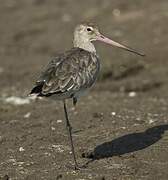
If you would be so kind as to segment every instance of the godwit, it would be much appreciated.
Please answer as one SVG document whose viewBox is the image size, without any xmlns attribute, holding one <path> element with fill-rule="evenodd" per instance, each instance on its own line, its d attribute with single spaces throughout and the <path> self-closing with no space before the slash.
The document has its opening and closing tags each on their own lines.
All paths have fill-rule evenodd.
<svg viewBox="0 0 168 180">
<path fill-rule="evenodd" d="M 92 42 L 97 40 L 126 50 L 137 54 L 141 56 L 145 55 L 138 52 L 133 49 L 121 44 L 114 41 L 108 38 L 101 34 L 96 26 L 90 23 L 84 23 L 86 24 L 81 24 L 76 27 L 74 33 L 73 48 L 60 54 L 53 58 L 42 72 L 30 94 L 36 94 L 37 96 L 41 96 L 50 97 L 54 99 L 58 99 L 63 101 L 64 110 L 66 122 L 66 125 L 68 132 L 73 157 L 75 166 L 75 170 L 79 168 L 76 159 L 72 137 L 72 128 L 69 121 L 66 104 L 66 99 L 73 98 L 73 104 L 76 105 L 78 98 L 89 88 L 93 85 L 97 78 L 99 71 L 100 67 L 100 63 L 98 55 L 97 56 L 95 47 Z"/>
</svg>

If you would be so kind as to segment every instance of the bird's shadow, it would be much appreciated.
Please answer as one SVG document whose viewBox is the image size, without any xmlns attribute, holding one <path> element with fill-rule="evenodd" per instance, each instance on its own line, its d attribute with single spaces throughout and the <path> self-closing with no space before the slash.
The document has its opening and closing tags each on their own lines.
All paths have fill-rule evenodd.
<svg viewBox="0 0 168 180">
<path fill-rule="evenodd" d="M 117 138 L 111 141 L 107 142 L 106 142 L 95 147 L 93 151 L 82 155 L 85 157 L 91 159 L 91 161 L 99 159 L 101 159 L 114 156 L 118 156 L 123 155 L 127 153 L 133 152 L 144 149 L 155 143 L 161 139 L 163 134 L 167 129 L 168 131 L 168 124 L 164 124 L 166 125 L 160 125 L 150 128 L 143 132 L 137 133 L 128 134 Z"/>
</svg>

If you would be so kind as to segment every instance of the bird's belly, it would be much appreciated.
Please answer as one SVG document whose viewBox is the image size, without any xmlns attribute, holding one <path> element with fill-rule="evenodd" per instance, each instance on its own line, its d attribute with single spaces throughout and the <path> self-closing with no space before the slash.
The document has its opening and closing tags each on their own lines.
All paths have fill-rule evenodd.
<svg viewBox="0 0 168 180">
<path fill-rule="evenodd" d="M 94 77 L 96 78 L 93 79 L 87 84 L 80 88 L 80 90 L 76 91 L 73 96 L 77 98 L 82 97 L 80 96 L 85 96 L 87 94 L 94 84 L 97 78 L 96 79 L 97 76 Z"/>
<path fill-rule="evenodd" d="M 87 88 L 83 89 L 81 89 L 81 90 L 74 93 L 74 97 L 78 99 L 79 97 L 84 96 L 89 92 L 89 89 Z"/>
</svg>

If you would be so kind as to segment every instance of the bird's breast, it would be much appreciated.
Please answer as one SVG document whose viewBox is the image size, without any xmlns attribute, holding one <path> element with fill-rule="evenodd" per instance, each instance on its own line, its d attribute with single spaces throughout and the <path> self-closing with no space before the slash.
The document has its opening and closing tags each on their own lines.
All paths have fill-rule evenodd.
<svg viewBox="0 0 168 180">
<path fill-rule="evenodd" d="M 89 58 L 84 58 L 82 63 L 84 64 L 81 67 L 81 71 L 78 73 L 77 82 L 80 87 L 80 90 L 84 91 L 92 86 L 96 80 L 98 76 L 100 69 L 100 64 L 98 56 L 96 54 L 92 54 L 92 52 L 89 56 Z"/>
</svg>

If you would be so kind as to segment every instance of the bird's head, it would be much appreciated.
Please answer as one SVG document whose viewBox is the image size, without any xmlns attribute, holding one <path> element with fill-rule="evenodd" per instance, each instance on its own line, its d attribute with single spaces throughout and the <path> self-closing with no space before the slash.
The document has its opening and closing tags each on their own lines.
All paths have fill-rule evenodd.
<svg viewBox="0 0 168 180">
<path fill-rule="evenodd" d="M 91 42 L 95 40 L 96 40 L 97 35 L 100 34 L 98 28 L 98 27 L 91 23 L 86 23 L 78 25 L 75 29 L 74 36 L 78 36 L 76 37 L 81 38 Z"/>
<path fill-rule="evenodd" d="M 144 56 L 144 54 L 140 53 L 133 49 L 129 47 L 114 41 L 106 37 L 100 33 L 98 27 L 91 23 L 84 23 L 79 25 L 75 28 L 74 35 L 74 46 L 79 47 L 86 46 L 86 47 L 90 45 L 91 47 L 89 48 L 92 48 L 91 42 L 96 41 L 100 41 L 110 45 L 115 46 L 122 49 L 132 52 L 141 56 Z M 94 45 L 93 48 L 94 50 Z M 85 50 L 85 47 L 84 48 Z"/>
</svg>

